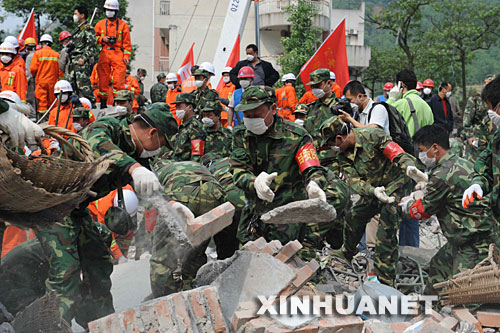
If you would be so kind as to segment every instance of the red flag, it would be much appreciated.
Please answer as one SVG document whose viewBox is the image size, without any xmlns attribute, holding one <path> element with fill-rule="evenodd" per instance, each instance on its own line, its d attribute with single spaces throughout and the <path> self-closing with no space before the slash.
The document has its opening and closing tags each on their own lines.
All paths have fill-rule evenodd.
<svg viewBox="0 0 500 333">
<path fill-rule="evenodd" d="M 240 35 L 238 35 L 236 41 L 234 45 L 231 53 L 226 64 L 226 67 L 234 67 L 238 62 L 240 58 Z M 222 77 L 221 77 L 216 90 L 219 91 L 219 90 L 223 85 Z"/>
<path fill-rule="evenodd" d="M 25 40 L 29 37 L 30 37 L 34 38 L 36 43 L 38 44 L 37 39 L 36 29 L 35 25 L 34 8 L 33 8 L 31 12 L 30 16 L 24 27 L 20 33 L 17 38 L 18 40 L 22 39 Z"/>
<path fill-rule="evenodd" d="M 335 73 L 337 82 L 341 89 L 350 81 L 349 76 L 347 56 L 346 47 L 345 20 L 344 18 L 334 31 L 328 36 L 315 53 L 303 66 L 301 69 L 300 75 L 301 79 L 307 90 L 311 90 L 311 86 L 306 85 L 310 80 L 309 74 L 315 70 L 321 68 L 326 68 Z"/>
<path fill-rule="evenodd" d="M 194 59 L 193 48 L 195 43 L 193 43 L 180 68 L 177 73 L 179 78 L 181 82 L 190 77 L 191 77 L 191 68 L 194 64 Z"/>
</svg>

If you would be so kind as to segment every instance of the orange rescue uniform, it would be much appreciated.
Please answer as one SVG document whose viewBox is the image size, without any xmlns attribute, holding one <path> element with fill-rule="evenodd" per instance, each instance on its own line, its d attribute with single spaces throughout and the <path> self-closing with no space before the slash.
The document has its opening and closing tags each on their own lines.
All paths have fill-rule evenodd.
<svg viewBox="0 0 500 333">
<path fill-rule="evenodd" d="M 30 239 L 34 239 L 35 235 L 32 229 L 29 229 L 29 233 L 27 230 L 14 226 L 7 226 L 3 236 L 1 257 L 3 257 L 9 252 L 17 246 Z"/>
<path fill-rule="evenodd" d="M 7 66 L 0 64 L 0 77 L 1 91 L 13 91 L 18 94 L 22 102 L 26 104 L 27 85 L 26 72 L 19 66 L 13 62 Z"/>
<path fill-rule="evenodd" d="M 58 63 L 59 58 L 59 54 L 48 46 L 45 46 L 34 53 L 33 56 L 30 67 L 30 71 L 36 83 L 35 92 L 35 97 L 38 101 L 38 112 L 46 112 L 55 99 L 54 90 L 54 86 L 60 77 L 63 78 L 63 73 L 60 71 Z"/>
<path fill-rule="evenodd" d="M 67 105 L 65 105 L 61 104 L 59 111 L 59 116 L 57 121 L 57 125 L 56 122 L 58 105 L 57 102 L 53 109 L 54 110 L 50 112 L 49 117 L 48 124 L 51 125 L 55 125 L 62 128 L 66 128 L 76 133 L 77 131 L 74 129 L 73 124 L 73 118 L 72 113 L 70 116 L 71 104 L 72 103 L 67 103 Z M 67 120 L 68 124 L 66 127 L 66 125 Z M 69 121 L 68 121 L 68 117 L 69 117 Z"/>
<path fill-rule="evenodd" d="M 293 115 L 295 108 L 298 103 L 295 90 L 292 84 L 289 83 L 284 86 L 275 90 L 275 94 L 277 99 L 277 104 L 279 109 L 278 113 L 281 117 L 291 121 L 295 121 L 295 117 Z"/>
<path fill-rule="evenodd" d="M 230 100 L 231 100 L 233 94 L 235 89 L 235 85 L 231 82 L 227 82 L 229 83 L 224 83 L 224 85 L 217 91 L 219 94 L 220 98 L 224 98 Z M 221 122 L 222 126 L 227 127 L 228 125 L 228 115 L 227 113 L 224 109 L 221 113 Z M 225 106 L 223 104 L 223 110 Z"/>
<path fill-rule="evenodd" d="M 170 107 L 170 111 L 176 120 L 179 127 L 181 123 L 181 121 L 177 118 L 176 113 L 176 104 L 174 103 L 176 100 L 177 95 L 181 93 L 182 92 L 178 92 L 179 85 L 178 85 L 172 90 L 173 89 L 168 89 L 166 96 L 166 102 Z"/>
<path fill-rule="evenodd" d="M 332 83 L 331 88 L 337 98 L 339 98 L 343 96 L 342 90 L 339 85 L 335 82 Z"/>
<path fill-rule="evenodd" d="M 137 79 L 131 75 L 129 73 L 126 78 L 126 89 L 132 92 L 133 92 L 134 96 L 132 103 L 132 107 L 133 111 L 137 114 L 138 113 L 139 105 L 137 101 L 136 96 L 140 94 L 140 87 Z"/>
<path fill-rule="evenodd" d="M 306 93 L 300 99 L 298 103 L 301 104 L 306 104 L 306 105 L 313 102 L 314 101 L 318 99 L 318 98 L 313 95 L 312 91 L 306 91 Z"/>
<path fill-rule="evenodd" d="M 26 63 L 24 59 L 19 55 L 19 54 L 15 56 L 12 63 L 16 66 L 17 66 L 21 67 L 24 72 L 26 73 Z"/>
</svg>

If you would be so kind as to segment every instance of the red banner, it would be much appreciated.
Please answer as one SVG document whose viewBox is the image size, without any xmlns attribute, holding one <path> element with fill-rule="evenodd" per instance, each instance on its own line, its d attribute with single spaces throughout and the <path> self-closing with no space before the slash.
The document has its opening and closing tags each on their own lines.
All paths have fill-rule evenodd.
<svg viewBox="0 0 500 333">
<path fill-rule="evenodd" d="M 300 171 L 301 173 L 308 168 L 314 166 L 319 166 L 320 162 L 315 149 L 312 143 L 309 142 L 300 148 L 297 153 L 295 158 L 299 166 Z"/>
<path fill-rule="evenodd" d="M 238 35 L 236 41 L 234 45 L 231 53 L 226 64 L 226 67 L 234 67 L 238 62 L 240 58 L 239 56 L 240 54 L 240 35 Z M 217 86 L 217 92 L 224 84 L 222 80 L 222 75 L 221 78 Z"/>
<path fill-rule="evenodd" d="M 30 37 L 34 38 L 36 43 L 38 44 L 37 39 L 36 29 L 35 22 L 34 13 L 34 9 L 32 9 L 30 16 L 24 27 L 20 33 L 17 38 L 19 40 L 21 39 L 26 40 L 26 38 Z"/>
<path fill-rule="evenodd" d="M 300 74 L 301 79 L 307 90 L 311 90 L 310 86 L 306 85 L 310 80 L 309 74 L 315 70 L 321 68 L 326 68 L 335 73 L 337 83 L 342 90 L 349 81 L 349 74 L 346 47 L 345 18 L 330 35 L 325 40 L 311 58 L 302 66 Z"/>
<path fill-rule="evenodd" d="M 194 55 L 193 53 L 194 43 L 193 43 L 184 60 L 181 65 L 179 70 L 178 71 L 178 75 L 179 79 L 181 82 L 190 77 L 191 77 L 191 68 L 194 64 Z"/>
<path fill-rule="evenodd" d="M 202 156 L 204 153 L 204 149 L 205 141 L 201 140 L 202 139 L 199 139 L 195 140 L 191 140 L 191 154 L 194 156 Z"/>
</svg>

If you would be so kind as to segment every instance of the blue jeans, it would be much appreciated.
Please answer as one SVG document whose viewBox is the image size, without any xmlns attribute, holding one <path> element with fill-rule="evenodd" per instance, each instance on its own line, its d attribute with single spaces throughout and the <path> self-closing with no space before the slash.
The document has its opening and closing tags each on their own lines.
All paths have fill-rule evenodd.
<svg viewBox="0 0 500 333">
<path fill-rule="evenodd" d="M 408 217 L 404 216 L 401 223 L 399 233 L 399 246 L 406 246 L 419 247 L 419 221 L 412 219 Z"/>
</svg>

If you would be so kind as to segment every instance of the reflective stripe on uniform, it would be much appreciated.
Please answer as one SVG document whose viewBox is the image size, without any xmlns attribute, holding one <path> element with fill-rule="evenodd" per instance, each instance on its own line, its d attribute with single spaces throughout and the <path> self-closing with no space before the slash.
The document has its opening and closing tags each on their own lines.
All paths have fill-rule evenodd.
<svg viewBox="0 0 500 333">
<path fill-rule="evenodd" d="M 54 57 L 39 57 L 38 60 L 41 61 L 47 60 L 50 61 L 58 61 L 58 58 Z"/>
</svg>

